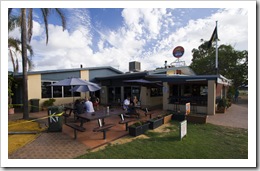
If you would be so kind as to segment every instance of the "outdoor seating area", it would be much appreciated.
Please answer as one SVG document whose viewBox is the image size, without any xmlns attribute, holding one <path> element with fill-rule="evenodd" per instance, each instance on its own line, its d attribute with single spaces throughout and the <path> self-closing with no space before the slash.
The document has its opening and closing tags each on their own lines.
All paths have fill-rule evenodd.
<svg viewBox="0 0 260 171">
<path fill-rule="evenodd" d="M 125 118 L 125 111 L 119 107 L 115 107 L 110 110 L 108 114 L 103 106 L 99 108 L 101 109 L 93 113 L 84 113 L 77 116 L 80 119 L 74 120 L 73 116 L 67 118 L 66 116 L 67 123 L 63 125 L 62 132 L 66 134 L 89 147 L 90 149 L 95 148 L 117 139 L 124 136 L 128 135 L 128 127 L 132 124 L 138 121 L 146 121 L 151 120 L 152 116 L 156 117 L 157 115 L 161 114 L 162 110 L 156 110 L 152 113 L 147 110 L 149 109 L 143 110 L 139 110 L 139 118 Z M 103 135 L 99 133 L 102 131 Z"/>
<path fill-rule="evenodd" d="M 94 149 L 101 146 L 125 136 L 129 135 L 128 127 L 136 122 L 141 121 L 145 121 L 149 120 L 151 115 L 147 115 L 144 110 L 139 110 L 140 118 L 128 118 L 124 117 L 125 112 L 119 107 L 111 107 L 109 114 L 103 112 L 106 107 L 100 105 L 100 109 L 93 114 L 88 113 L 77 115 L 78 119 L 74 117 L 73 108 L 64 107 L 64 115 L 60 116 L 61 124 L 61 129 L 55 128 L 56 130 L 43 132 L 43 134 L 55 134 L 57 139 L 59 139 L 59 135 L 65 135 L 70 137 L 72 141 L 76 141 L 86 146 L 86 149 Z M 46 116 L 49 115 L 48 111 L 40 111 L 38 112 L 30 113 L 30 118 L 37 119 L 41 126 L 48 128 L 49 122 L 50 122 Z M 9 115 L 9 119 L 12 120 L 22 119 L 22 113 L 15 113 L 17 114 Z M 156 117 L 162 113 L 162 109 L 153 110 L 153 114 L 152 116 Z M 123 116 L 123 121 L 121 115 L 121 113 Z M 56 126 L 50 125 L 54 128 Z"/>
</svg>

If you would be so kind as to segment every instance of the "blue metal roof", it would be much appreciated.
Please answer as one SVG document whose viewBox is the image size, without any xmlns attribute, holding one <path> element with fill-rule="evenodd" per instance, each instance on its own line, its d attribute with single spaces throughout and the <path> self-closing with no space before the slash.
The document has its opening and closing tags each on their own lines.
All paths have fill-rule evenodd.
<svg viewBox="0 0 260 171">
<path fill-rule="evenodd" d="M 28 75 L 39 74 L 45 74 L 58 73 L 71 72 L 75 71 L 88 70 L 97 70 L 108 69 L 112 70 L 117 73 L 120 74 L 124 73 L 123 72 L 116 69 L 110 66 L 104 66 L 102 67 L 93 67 L 77 68 L 69 69 L 53 70 L 37 71 L 28 71 Z M 22 75 L 22 73 L 16 73 L 18 74 L 14 74 L 17 76 Z"/>
</svg>

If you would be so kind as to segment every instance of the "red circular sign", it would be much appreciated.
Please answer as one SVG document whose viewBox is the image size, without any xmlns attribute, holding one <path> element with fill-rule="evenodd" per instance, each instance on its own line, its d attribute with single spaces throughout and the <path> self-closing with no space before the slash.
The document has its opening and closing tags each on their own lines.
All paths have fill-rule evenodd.
<svg viewBox="0 0 260 171">
<path fill-rule="evenodd" d="M 184 48 L 182 46 L 178 46 L 174 48 L 173 52 L 172 52 L 174 57 L 179 58 L 183 56 L 184 52 Z"/>
</svg>

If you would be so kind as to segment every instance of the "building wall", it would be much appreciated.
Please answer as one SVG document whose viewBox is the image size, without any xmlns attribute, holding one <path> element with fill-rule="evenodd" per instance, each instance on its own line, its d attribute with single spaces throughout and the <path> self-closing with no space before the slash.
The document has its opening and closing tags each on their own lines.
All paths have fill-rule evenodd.
<svg viewBox="0 0 260 171">
<path fill-rule="evenodd" d="M 171 109 L 169 107 L 169 99 L 168 101 L 169 95 L 169 84 L 167 82 L 163 82 L 163 110 Z"/>
<path fill-rule="evenodd" d="M 28 97 L 29 101 L 31 99 L 41 99 L 41 75 L 39 74 L 35 75 L 28 75 Z"/>
<path fill-rule="evenodd" d="M 97 81 L 94 79 L 97 77 L 103 77 L 115 75 L 118 75 L 118 73 L 112 70 L 107 68 L 108 69 L 99 69 L 91 70 L 89 71 L 89 75 L 88 79 L 89 81 L 93 82 Z"/>
<path fill-rule="evenodd" d="M 73 77 L 80 77 L 80 72 L 78 71 L 69 71 L 67 72 L 51 73 L 45 73 L 41 74 L 41 79 L 44 80 L 57 81 Z"/>
<path fill-rule="evenodd" d="M 222 92 L 223 84 L 217 84 L 216 89 L 216 97 L 222 98 Z"/>
<path fill-rule="evenodd" d="M 89 80 L 89 70 L 81 70 L 80 73 L 80 78 L 84 80 Z M 90 96 L 90 93 L 88 92 L 82 92 L 81 94 L 81 98 L 85 98 Z"/>
<path fill-rule="evenodd" d="M 147 87 L 145 87 L 141 86 L 140 94 L 140 98 L 141 104 L 142 106 L 147 105 L 149 104 L 148 99 L 149 101 L 148 96 Z"/>
<path fill-rule="evenodd" d="M 207 105 L 208 103 L 207 110 L 207 114 L 209 115 L 213 115 L 215 114 L 216 106 L 216 84 L 215 80 L 209 80 L 208 83 L 208 96 Z"/>
<path fill-rule="evenodd" d="M 28 75 L 28 93 L 29 107 L 29 111 L 31 110 L 30 101 L 32 99 L 39 99 L 40 101 L 41 97 L 41 76 L 40 74 L 36 74 L 34 75 Z"/>
</svg>

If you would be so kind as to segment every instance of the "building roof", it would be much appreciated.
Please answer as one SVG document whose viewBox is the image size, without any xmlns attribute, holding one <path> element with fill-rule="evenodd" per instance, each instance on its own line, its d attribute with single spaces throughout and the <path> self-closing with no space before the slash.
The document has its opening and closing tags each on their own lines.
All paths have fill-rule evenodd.
<svg viewBox="0 0 260 171">
<path fill-rule="evenodd" d="M 214 80 L 218 82 L 216 83 L 220 83 L 226 85 L 231 85 L 231 80 L 228 79 L 221 75 L 177 75 L 179 74 L 174 75 L 158 74 L 154 74 L 152 75 L 147 75 L 146 78 L 150 80 L 156 81 L 169 82 L 175 83 L 184 82 L 196 82 L 201 81 Z"/>
<path fill-rule="evenodd" d="M 134 79 L 138 78 L 142 78 L 148 74 L 148 72 L 146 71 L 142 71 L 144 72 L 132 72 L 121 74 L 111 76 L 101 77 L 96 77 L 97 80 L 105 80 L 120 79 L 129 79 L 134 78 Z"/>
<path fill-rule="evenodd" d="M 124 73 L 123 72 L 116 69 L 110 66 L 105 66 L 101 67 L 93 67 L 77 68 L 69 69 L 53 70 L 37 71 L 30 71 L 29 70 L 28 75 L 39 74 L 43 74 L 56 73 L 71 72 L 75 71 L 88 70 L 95 70 L 108 69 L 112 70 L 117 73 L 120 74 Z M 17 76 L 22 75 L 22 73 L 16 73 L 18 74 L 14 74 Z"/>
<path fill-rule="evenodd" d="M 188 75 L 195 75 L 195 74 L 192 69 L 191 69 L 187 66 L 182 66 L 180 67 L 162 68 L 154 70 L 148 70 L 137 72 L 128 72 L 121 74 L 112 76 L 100 77 L 96 77 L 97 80 L 117 79 L 126 79 L 146 77 L 144 76 L 148 75 L 152 75 L 165 74 L 168 72 L 166 71 L 175 70 L 182 70 L 183 74 Z"/>
</svg>

